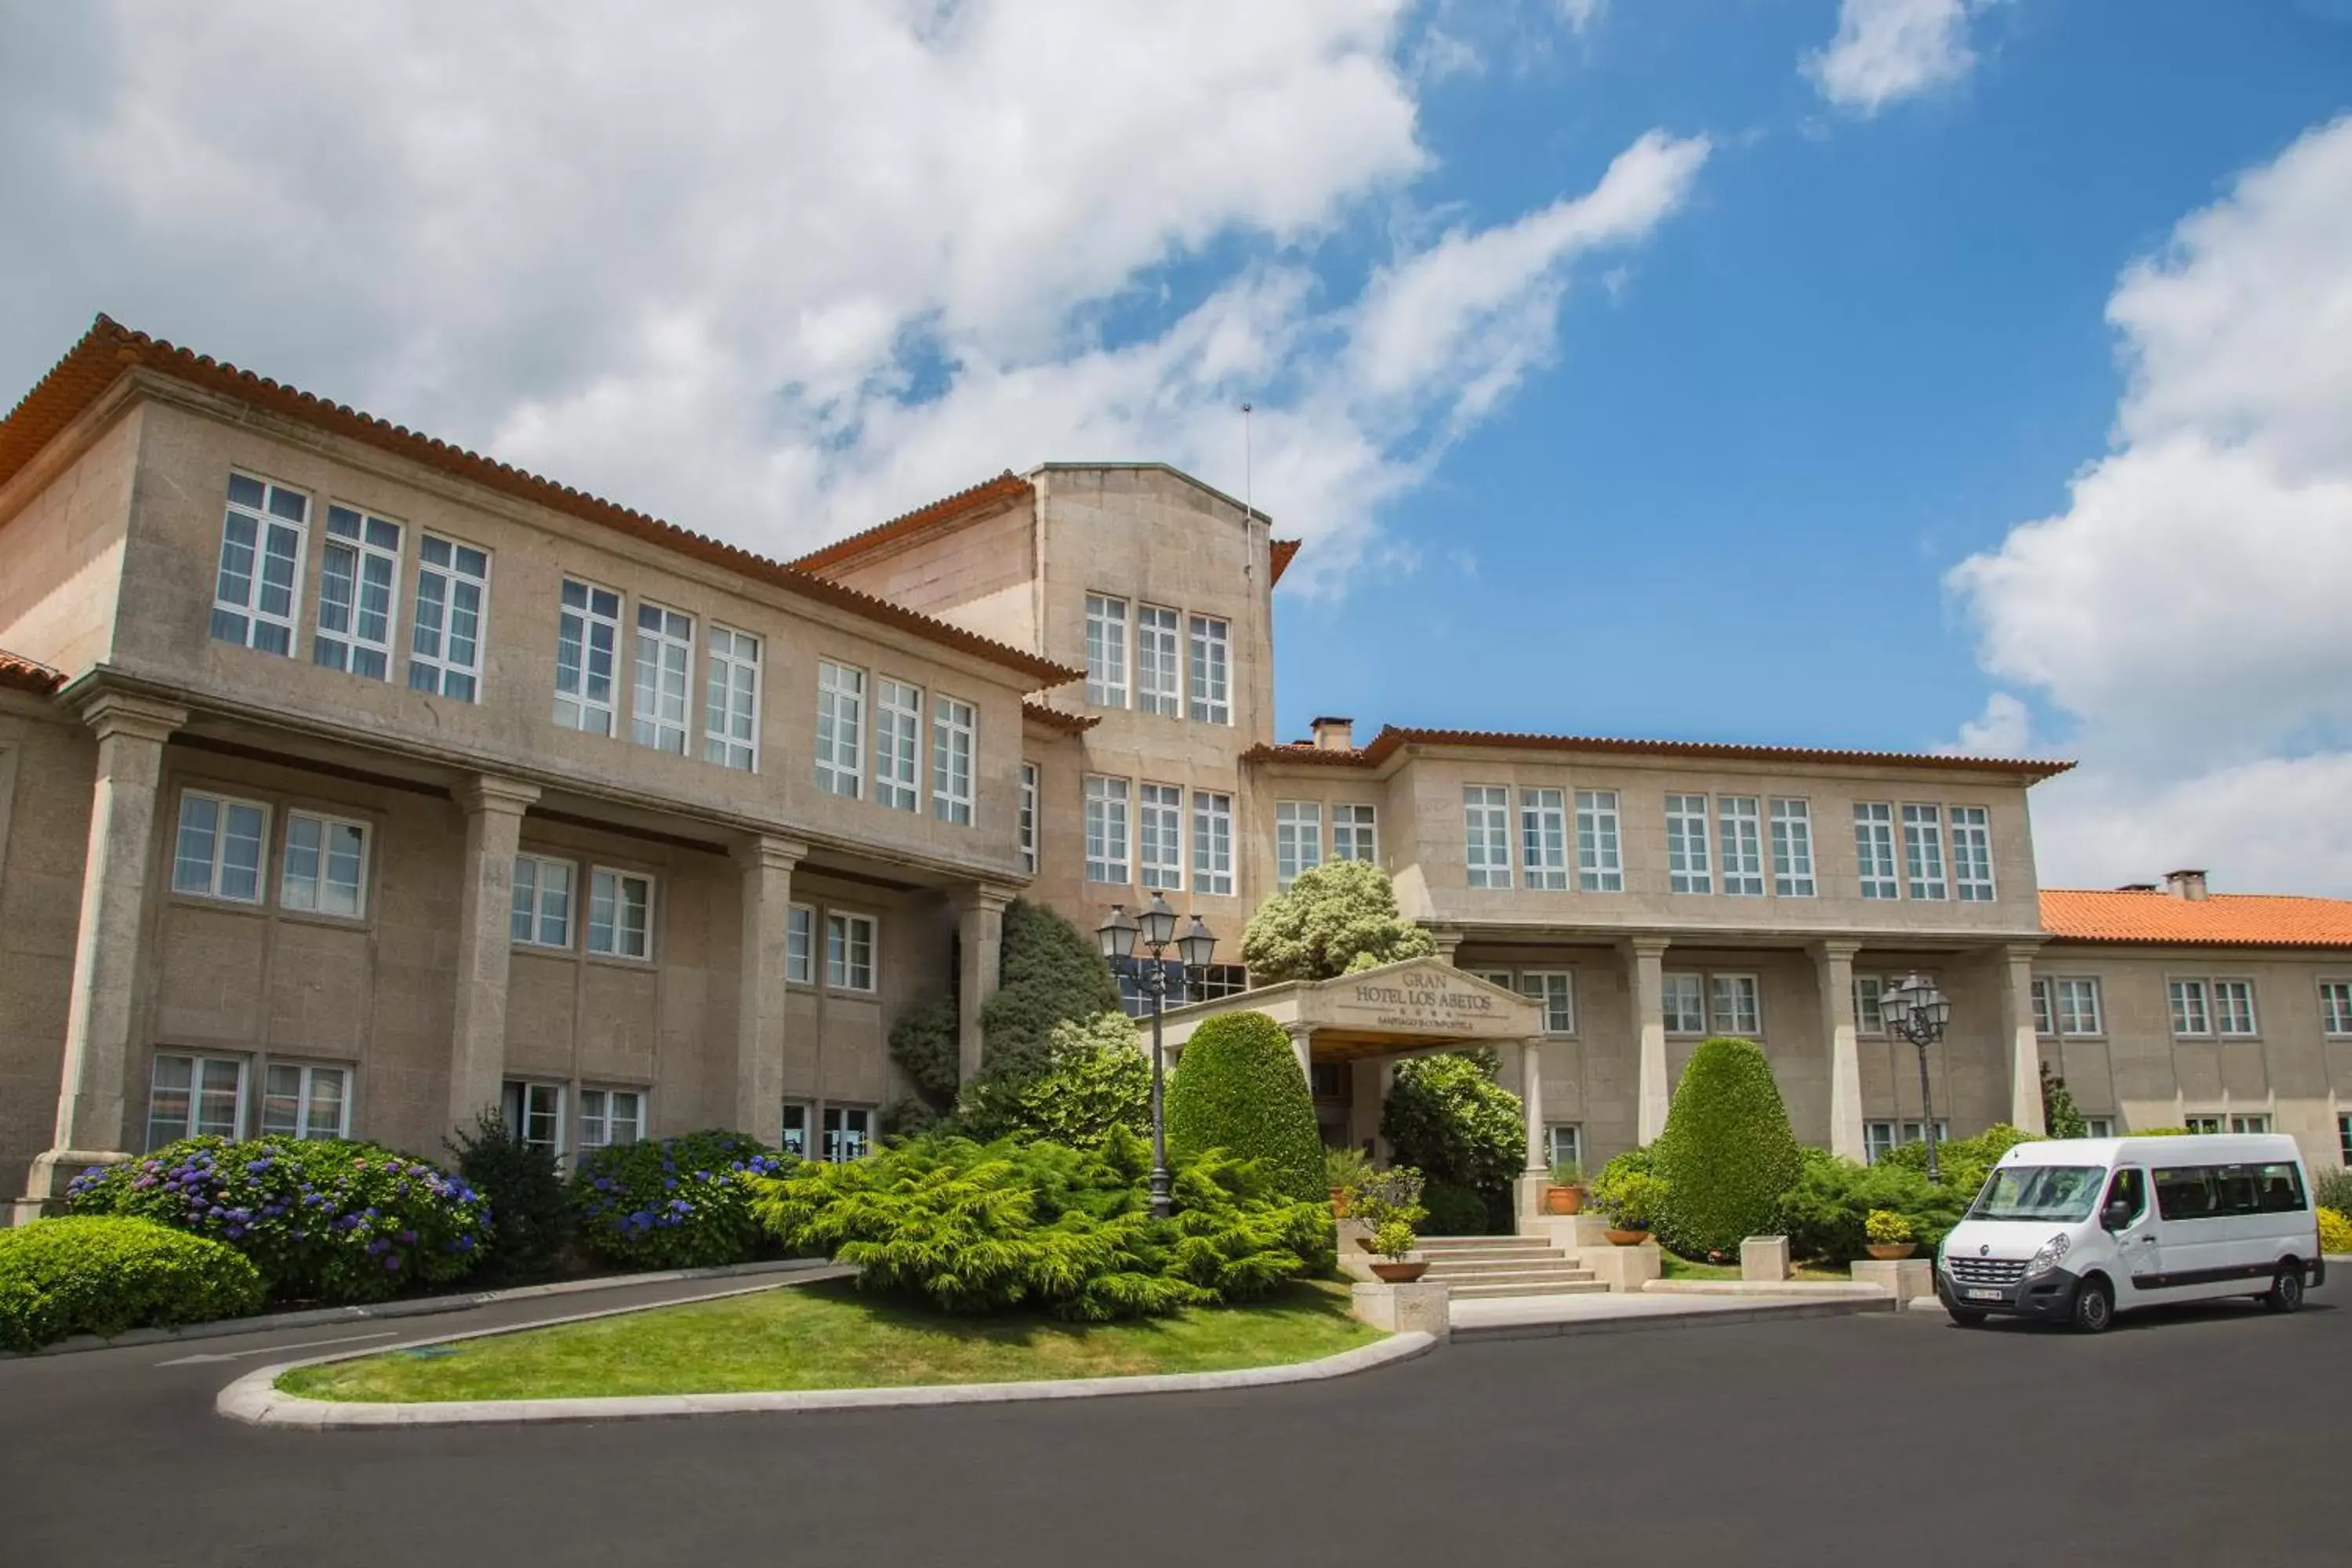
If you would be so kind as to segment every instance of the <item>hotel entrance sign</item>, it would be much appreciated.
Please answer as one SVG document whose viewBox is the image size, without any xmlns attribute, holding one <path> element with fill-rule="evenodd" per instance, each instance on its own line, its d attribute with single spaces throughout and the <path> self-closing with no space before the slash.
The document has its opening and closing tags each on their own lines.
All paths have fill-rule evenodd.
<svg viewBox="0 0 2352 1568">
<path fill-rule="evenodd" d="M 1517 1038 L 1530 1032 L 1529 1005 L 1522 998 L 1445 964 L 1433 962 L 1337 978 L 1320 987 L 1334 1027 L 1389 1030 L 1420 1036 Z"/>
</svg>

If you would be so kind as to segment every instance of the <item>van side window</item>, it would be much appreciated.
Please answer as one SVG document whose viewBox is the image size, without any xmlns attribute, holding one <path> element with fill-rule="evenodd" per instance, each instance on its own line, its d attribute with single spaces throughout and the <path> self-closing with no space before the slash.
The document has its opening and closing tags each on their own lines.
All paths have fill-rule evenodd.
<svg viewBox="0 0 2352 1568">
<path fill-rule="evenodd" d="M 2168 1221 L 2212 1217 L 2218 1210 L 2212 1181 L 2213 1170 L 2209 1167 L 2183 1167 L 2179 1168 L 2158 1168 L 2153 1174 L 2159 1215 Z"/>
<path fill-rule="evenodd" d="M 2128 1215 L 2126 1225 L 2136 1223 L 2144 1214 L 2147 1202 L 2146 1185 L 2143 1173 L 2136 1168 L 2123 1168 L 2116 1172 L 2107 1193 L 2104 1207 L 2111 1207 L 2119 1203 L 2127 1205 Z"/>
<path fill-rule="evenodd" d="M 2305 1211 L 2307 1205 L 2298 1169 L 2293 1163 L 2278 1163 L 2259 1167 L 2262 1211 L 2267 1213 L 2289 1213 Z"/>
<path fill-rule="evenodd" d="M 2248 1215 L 2267 1213 L 2297 1213 L 2307 1209 L 2307 1199 L 2297 1167 L 2289 1162 L 2259 1164 L 2241 1164 L 2157 1169 L 2155 1178 L 2159 1214 L 2168 1220 Z"/>
</svg>

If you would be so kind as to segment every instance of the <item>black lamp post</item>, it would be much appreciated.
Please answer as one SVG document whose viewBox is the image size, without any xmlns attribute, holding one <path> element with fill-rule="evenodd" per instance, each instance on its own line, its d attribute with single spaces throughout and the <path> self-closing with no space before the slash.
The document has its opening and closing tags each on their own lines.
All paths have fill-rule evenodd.
<svg viewBox="0 0 2352 1568">
<path fill-rule="evenodd" d="M 1172 1211 L 1171 1175 L 1166 1159 L 1164 1122 L 1164 1063 L 1161 1019 L 1168 983 L 1168 964 L 1161 955 L 1171 943 L 1178 949 L 1180 978 L 1184 971 L 1207 967 L 1217 941 L 1195 914 L 1181 938 L 1175 937 L 1177 916 L 1162 896 L 1156 894 L 1138 922 L 1119 905 L 1097 931 L 1101 951 L 1114 973 L 1137 978 L 1150 998 L 1152 1041 L 1150 1213 L 1156 1217 L 1168 1217 Z M 1138 942 L 1150 953 L 1147 960 L 1137 957 Z"/>
<path fill-rule="evenodd" d="M 1931 1181 L 1940 1181 L 1936 1125 L 1933 1115 L 1927 1053 L 1930 1046 L 1943 1039 L 1952 1008 L 1948 998 L 1927 979 L 1915 971 L 1881 995 L 1881 1011 L 1888 1028 L 1917 1047 L 1922 1094 L 1923 1129 L 1927 1152 L 1927 1173 Z"/>
</svg>

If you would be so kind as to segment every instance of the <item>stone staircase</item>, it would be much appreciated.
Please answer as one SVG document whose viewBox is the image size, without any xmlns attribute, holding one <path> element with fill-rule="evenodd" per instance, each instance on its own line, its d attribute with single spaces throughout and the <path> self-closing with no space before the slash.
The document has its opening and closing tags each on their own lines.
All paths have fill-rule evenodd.
<svg viewBox="0 0 2352 1568">
<path fill-rule="evenodd" d="M 1445 1281 L 1452 1300 L 1605 1293 L 1610 1287 L 1571 1259 L 1565 1251 L 1540 1237 L 1496 1236 L 1467 1237 L 1423 1237 L 1417 1243 L 1417 1255 L 1431 1264 L 1424 1279 Z"/>
</svg>

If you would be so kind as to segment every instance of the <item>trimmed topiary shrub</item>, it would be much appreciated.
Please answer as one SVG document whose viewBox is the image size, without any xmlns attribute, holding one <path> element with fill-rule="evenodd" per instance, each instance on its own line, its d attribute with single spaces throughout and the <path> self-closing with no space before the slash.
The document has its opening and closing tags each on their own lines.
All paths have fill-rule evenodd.
<svg viewBox="0 0 2352 1568">
<path fill-rule="evenodd" d="M 572 1235 L 572 1214 L 562 1173 L 552 1150 L 527 1143 L 508 1128 L 496 1110 L 478 1114 L 474 1131 L 461 1131 L 446 1144 L 457 1160 L 457 1173 L 487 1200 L 490 1234 L 481 1272 L 490 1279 L 504 1284 L 530 1283 L 553 1277 L 561 1271 L 562 1253 Z"/>
<path fill-rule="evenodd" d="M 1719 1037 L 1701 1041 L 1686 1065 L 1670 1105 L 1667 1122 L 1653 1151 L 1654 1173 L 1667 1186 L 1654 1231 L 1662 1244 L 1686 1257 L 1736 1252 L 1744 1237 L 1762 1233 L 1772 1218 L 1778 1201 L 1801 1173 L 1798 1149 L 1769 1062 L 1761 1049 L 1750 1041 Z"/>
<path fill-rule="evenodd" d="M 271 1136 L 237 1143 L 214 1136 L 183 1140 L 139 1160 L 86 1171 L 68 1185 L 71 1213 L 135 1215 L 223 1242 L 252 1260 L 273 1299 L 348 1303 L 381 1300 L 406 1289 L 456 1281 L 486 1258 L 494 1236 L 490 1206 L 468 1182 L 420 1160 L 370 1142 Z"/>
<path fill-rule="evenodd" d="M 1248 922 L 1243 938 L 1242 955 L 1254 984 L 1263 985 L 1295 980 L 1320 980 L 1435 952 L 1434 942 L 1425 930 L 1401 916 L 1390 875 L 1370 862 L 1349 859 L 1328 862 L 1302 872 L 1290 887 L 1266 902 Z"/>
<path fill-rule="evenodd" d="M 1221 1015 L 1200 1024 L 1185 1044 L 1177 1070 L 1167 1089 L 1166 1131 L 1171 1160 L 1192 1160 L 1213 1149 L 1260 1163 L 1272 1190 L 1303 1201 L 1327 1201 L 1321 1142 L 1309 1089 L 1286 1033 L 1265 1015 L 1245 1011 Z"/>
<path fill-rule="evenodd" d="M 1042 1069 L 1055 1024 L 1083 1021 L 1120 1009 L 1119 994 L 1093 937 L 1051 909 L 1016 898 L 1003 915 L 1000 987 L 982 1006 L 983 1071 L 1020 1074 Z"/>
<path fill-rule="evenodd" d="M 1491 1211 L 1499 1198 L 1507 1215 L 1510 1185 L 1527 1165 L 1527 1144 L 1522 1100 L 1496 1082 L 1497 1063 L 1493 1052 L 1481 1050 L 1413 1058 L 1400 1064 L 1382 1110 L 1381 1131 L 1399 1162 L 1421 1168 L 1432 1184 L 1475 1188 Z"/>
<path fill-rule="evenodd" d="M 931 1114 L 927 1121 L 909 1110 L 897 1110 L 895 1117 L 886 1113 L 886 1121 L 898 1123 L 889 1130 L 911 1133 L 922 1130 L 955 1106 L 961 1079 L 958 1006 L 952 996 L 939 995 L 908 1007 L 893 1026 L 889 1037 L 890 1056 L 912 1082 L 915 1101 Z"/>
<path fill-rule="evenodd" d="M 952 1130 L 979 1142 L 1016 1136 L 1055 1142 L 1080 1149 L 1102 1148 L 1116 1126 L 1143 1136 L 1149 1131 L 1150 1072 L 1146 1052 L 1138 1048 L 1136 1026 L 1121 1012 L 1108 1012 L 1084 1023 L 1066 1022 L 1054 1026 L 1043 1069 L 1032 1074 L 983 1074 L 968 1089 Z"/>
<path fill-rule="evenodd" d="M 583 1239 L 600 1258 L 626 1268 L 650 1269 L 716 1267 L 751 1260 L 761 1253 L 764 1237 L 751 1212 L 751 1178 L 781 1173 L 794 1163 L 792 1156 L 770 1150 L 748 1134 L 712 1129 L 664 1140 L 611 1146 L 584 1152 L 577 1161 L 570 1189 Z"/>
<path fill-rule="evenodd" d="M 88 1215 L 50 1218 L 0 1231 L 0 1349 L 26 1352 L 79 1332 L 112 1337 L 129 1331 L 239 1317 L 257 1311 L 267 1299 L 260 1273 L 248 1259 L 228 1246 L 142 1218 Z"/>
</svg>

